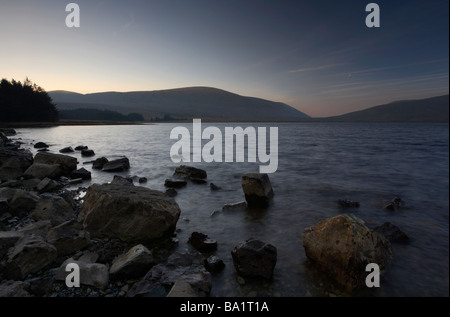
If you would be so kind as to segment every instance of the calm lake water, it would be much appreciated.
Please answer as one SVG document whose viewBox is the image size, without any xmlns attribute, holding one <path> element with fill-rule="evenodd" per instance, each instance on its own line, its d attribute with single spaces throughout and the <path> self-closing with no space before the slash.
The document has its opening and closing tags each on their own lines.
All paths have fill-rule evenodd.
<svg viewBox="0 0 450 317">
<path fill-rule="evenodd" d="M 304 229 L 322 220 L 349 211 L 365 221 L 369 229 L 388 221 L 400 227 L 411 238 L 408 244 L 393 244 L 393 260 L 388 270 L 381 275 L 381 287 L 364 294 L 370 296 L 449 296 L 449 124 L 333 123 L 248 123 L 231 124 L 203 122 L 201 127 L 216 126 L 224 130 L 225 126 L 278 127 L 278 171 L 269 175 L 275 195 L 270 207 L 266 211 L 256 213 L 240 211 L 218 212 L 211 214 L 226 204 L 244 201 L 240 177 L 245 173 L 258 172 L 260 163 L 185 163 L 208 171 L 208 181 L 222 187 L 222 191 L 210 191 L 209 186 L 189 183 L 175 198 L 182 211 L 177 227 L 178 249 L 183 250 L 189 248 L 187 241 L 192 231 L 199 231 L 218 241 L 217 254 L 227 265 L 220 274 L 213 276 L 212 296 L 327 296 L 328 283 L 308 265 L 301 238 Z M 177 126 L 185 126 L 192 131 L 192 123 L 119 126 L 64 126 L 49 128 L 17 129 L 25 148 L 38 141 L 47 142 L 54 153 L 67 146 L 87 145 L 96 152 L 95 158 L 82 158 L 79 152 L 73 154 L 80 162 L 79 166 L 92 171 L 92 181 L 87 181 L 80 185 L 86 187 L 93 183 L 109 183 L 114 175 L 91 169 L 91 165 L 81 163 L 103 156 L 109 159 L 125 155 L 130 159 L 131 169 L 121 176 L 134 175 L 147 178 L 148 182 L 141 185 L 165 192 L 164 180 L 171 177 L 178 164 L 171 161 L 170 150 L 175 141 L 170 139 L 170 131 Z M 277 248 L 278 258 L 273 280 L 269 282 L 241 279 L 236 275 L 230 252 L 235 245 L 252 237 L 272 244 Z M 383 202 L 401 196 L 405 207 L 395 212 L 383 210 Z M 343 210 L 338 206 L 337 199 L 348 199 L 360 202 L 360 208 Z"/>
</svg>

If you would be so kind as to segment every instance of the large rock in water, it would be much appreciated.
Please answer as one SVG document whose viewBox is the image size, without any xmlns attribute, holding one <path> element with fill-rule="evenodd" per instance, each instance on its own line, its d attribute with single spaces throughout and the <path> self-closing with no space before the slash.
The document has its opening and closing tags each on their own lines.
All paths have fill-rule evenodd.
<svg viewBox="0 0 450 317">
<path fill-rule="evenodd" d="M 126 186 L 111 184 L 106 184 L 100 185 L 94 184 L 88 188 L 82 208 L 81 213 L 84 217 L 83 223 L 86 230 L 90 231 L 92 236 L 107 236 L 113 238 L 118 238 L 126 242 L 144 243 L 156 240 L 172 233 L 176 226 L 181 211 L 174 199 L 169 197 L 162 192 L 149 189 L 144 187 Z"/>
<path fill-rule="evenodd" d="M 128 158 L 125 157 L 123 158 L 107 162 L 103 165 L 102 170 L 102 171 L 109 172 L 120 172 L 128 170 L 130 168 L 130 164 Z"/>
<path fill-rule="evenodd" d="M 269 178 L 267 174 L 253 173 L 251 174 L 246 174 L 242 176 L 242 186 L 245 196 L 249 208 L 256 207 L 267 207 L 274 194 Z"/>
<path fill-rule="evenodd" d="M 45 152 L 40 152 L 38 153 L 37 153 L 34 159 L 34 163 L 39 163 L 53 165 L 60 165 L 63 171 L 66 175 L 70 175 L 71 172 L 77 168 L 77 158 L 66 155 L 49 153 Z"/>
<path fill-rule="evenodd" d="M 304 249 L 307 256 L 318 268 L 341 285 L 348 291 L 352 291 L 365 286 L 365 279 L 368 274 L 365 269 L 367 264 L 371 263 L 375 263 L 379 265 L 380 269 L 385 269 L 390 262 L 392 255 L 391 245 L 384 237 L 366 227 L 363 221 L 352 214 L 344 214 L 321 221 L 312 227 L 306 228 L 302 235 Z"/>
<path fill-rule="evenodd" d="M 237 273 L 243 276 L 256 277 L 262 277 L 268 279 L 272 278 L 274 269 L 277 261 L 277 249 L 272 245 L 256 239 L 250 239 L 235 246 L 231 253 L 234 265 Z"/>
</svg>

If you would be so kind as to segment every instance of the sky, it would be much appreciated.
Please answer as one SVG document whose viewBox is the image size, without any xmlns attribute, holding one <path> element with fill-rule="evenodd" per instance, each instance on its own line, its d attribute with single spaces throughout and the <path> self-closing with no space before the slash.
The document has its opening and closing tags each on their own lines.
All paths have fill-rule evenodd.
<svg viewBox="0 0 450 317">
<path fill-rule="evenodd" d="M 215 87 L 245 96 L 257 97 L 285 103 L 313 117 L 321 117 L 338 115 L 398 100 L 427 98 L 449 93 L 449 0 L 402 0 L 376 1 L 380 10 L 380 27 L 368 28 L 366 22 L 368 0 L 309 0 L 150 0 L 142 1 L 74 0 L 80 10 L 80 28 L 66 26 L 66 6 L 71 1 L 53 0 L 0 0 L 0 77 L 22 81 L 27 77 L 47 91 L 64 90 L 80 93 L 157 90 L 197 86 Z"/>
</svg>

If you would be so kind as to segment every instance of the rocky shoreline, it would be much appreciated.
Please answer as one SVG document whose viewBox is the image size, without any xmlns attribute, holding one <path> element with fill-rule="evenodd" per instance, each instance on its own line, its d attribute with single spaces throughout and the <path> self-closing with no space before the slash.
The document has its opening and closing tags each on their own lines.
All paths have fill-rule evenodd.
<svg viewBox="0 0 450 317">
<path fill-rule="evenodd" d="M 29 150 L 22 149 L 19 141 L 9 139 L 16 134 L 13 129 L 0 129 L 0 297 L 24 297 L 28 296 L 63 297 L 79 296 L 83 297 L 188 296 L 209 296 L 212 286 L 212 275 L 223 270 L 224 262 L 214 254 L 218 242 L 199 232 L 193 232 L 188 242 L 190 246 L 186 251 L 177 251 L 176 225 L 182 211 L 173 197 L 189 182 L 196 184 L 207 184 L 207 171 L 187 166 L 179 166 L 165 182 L 166 193 L 134 185 L 134 179 L 117 176 L 114 172 L 127 171 L 131 166 L 126 157 L 111 161 L 101 158 L 91 161 L 94 167 L 112 175 L 112 182 L 105 184 L 92 184 L 89 188 L 67 189 L 68 185 L 77 184 L 91 178 L 90 172 L 83 168 L 70 153 L 78 151 L 85 157 L 93 156 L 93 151 L 84 146 L 62 148 L 59 154 L 50 153 L 46 144 L 34 144 L 40 150 L 34 157 Z M 305 228 L 302 237 L 305 252 L 310 262 L 349 293 L 364 287 L 365 267 L 368 263 L 378 263 L 382 269 L 387 269 L 392 257 L 390 242 L 407 241 L 408 237 L 395 226 L 387 223 L 373 230 L 368 229 L 362 220 L 351 214 L 343 214 L 323 221 L 310 228 Z M 256 239 L 249 239 L 237 245 L 229 252 L 238 276 L 267 280 L 271 281 L 277 262 L 277 247 Z M 246 210 L 254 208 L 269 208 L 274 192 L 267 174 L 247 174 L 242 176 L 242 188 L 246 201 L 223 206 L 223 210 Z M 71 270 L 66 270 L 69 264 L 77 264 L 80 272 L 80 287 L 68 287 L 66 283 Z M 343 208 L 358 208 L 360 203 L 341 200 L 337 203 Z M 394 199 L 385 209 L 393 211 L 401 207 L 398 199 Z M 219 186 L 209 183 L 210 190 L 220 190 Z M 147 179 L 137 177 L 136 181 L 143 184 Z"/>
</svg>

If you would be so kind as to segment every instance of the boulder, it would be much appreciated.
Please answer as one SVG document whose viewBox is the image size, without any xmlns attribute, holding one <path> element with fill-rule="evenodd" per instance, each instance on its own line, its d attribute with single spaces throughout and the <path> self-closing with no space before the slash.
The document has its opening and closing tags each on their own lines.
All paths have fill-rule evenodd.
<svg viewBox="0 0 450 317">
<path fill-rule="evenodd" d="M 185 281 L 181 279 L 176 281 L 167 295 L 167 297 L 198 297 L 197 293 L 194 291 L 190 284 Z"/>
<path fill-rule="evenodd" d="M 90 237 L 89 233 L 83 230 L 82 224 L 74 220 L 70 220 L 61 224 L 50 229 L 46 235 L 47 241 L 56 247 L 59 256 L 71 255 L 83 249 L 88 245 L 90 241 Z"/>
<path fill-rule="evenodd" d="M 84 180 L 90 180 L 91 178 L 91 172 L 87 170 L 84 168 L 80 168 L 80 169 L 73 171 L 70 176 L 71 176 L 72 179 L 82 178 Z"/>
<path fill-rule="evenodd" d="M 165 186 L 171 188 L 176 188 L 178 189 L 183 187 L 187 185 L 187 182 L 185 181 L 179 181 L 166 179 L 164 185 Z"/>
<path fill-rule="evenodd" d="M 176 252 L 169 256 L 167 263 L 161 263 L 152 267 L 142 280 L 134 284 L 126 295 L 131 297 L 138 296 L 150 296 L 155 295 L 162 296 L 166 296 L 165 290 L 172 288 L 177 281 L 182 280 L 189 284 L 197 296 L 208 296 L 211 290 L 212 284 L 211 274 L 203 267 L 203 257 L 200 252 L 195 251 L 187 252 Z"/>
<path fill-rule="evenodd" d="M 129 186 L 134 186 L 133 181 L 134 180 L 128 177 L 124 178 L 124 177 L 118 175 L 114 175 L 113 179 L 110 184 L 122 185 Z"/>
<path fill-rule="evenodd" d="M 223 205 L 222 210 L 223 212 L 238 211 L 243 211 L 247 210 L 247 203 L 244 201 L 240 202 Z"/>
<path fill-rule="evenodd" d="M 8 250 L 12 247 L 24 236 L 23 233 L 18 232 L 16 231 L 0 231 L 0 261 L 1 261 L 3 257 L 7 254 Z"/>
<path fill-rule="evenodd" d="M 36 186 L 36 190 L 40 193 L 51 192 L 59 189 L 63 187 L 63 185 L 57 181 L 53 180 L 49 178 L 43 178 Z"/>
<path fill-rule="evenodd" d="M 169 197 L 163 193 L 143 187 L 131 186 L 125 186 L 113 184 L 105 184 L 101 185 L 95 184 L 88 188 L 81 211 L 84 227 L 94 236 L 106 236 L 112 238 L 117 238 L 126 242 L 130 242 L 143 243 L 156 240 L 173 233 L 181 211 L 174 199 Z"/>
<path fill-rule="evenodd" d="M 88 146 L 80 145 L 78 146 L 76 146 L 75 149 L 77 151 L 85 150 L 88 149 Z"/>
<path fill-rule="evenodd" d="M 379 226 L 376 227 L 372 230 L 378 233 L 383 235 L 386 238 L 392 243 L 399 242 L 407 242 L 410 238 L 398 227 L 389 222 L 386 222 Z"/>
<path fill-rule="evenodd" d="M 59 164 L 50 164 L 38 163 L 34 162 L 24 173 L 24 177 L 29 178 L 34 178 L 42 180 L 43 178 L 57 179 L 64 174 L 64 172 L 62 168 Z"/>
<path fill-rule="evenodd" d="M 37 205 L 40 200 L 40 197 L 33 193 L 19 189 L 15 191 L 13 196 L 9 204 L 10 208 L 14 213 L 27 212 L 27 213 L 32 211 Z"/>
<path fill-rule="evenodd" d="M 102 169 L 105 164 L 109 162 L 107 158 L 103 157 L 99 158 L 97 158 L 93 163 L 92 168 L 95 169 Z"/>
<path fill-rule="evenodd" d="M 39 163 L 53 165 L 60 165 L 63 171 L 66 175 L 70 175 L 71 172 L 77 168 L 77 158 L 66 155 L 60 154 L 56 154 L 44 152 L 40 152 L 38 153 L 37 153 L 34 159 L 34 163 Z"/>
<path fill-rule="evenodd" d="M 188 241 L 195 249 L 203 253 L 207 253 L 215 251 L 217 248 L 217 241 L 209 238 L 208 236 L 202 233 L 198 232 L 193 232 L 190 237 Z"/>
<path fill-rule="evenodd" d="M 24 172 L 33 162 L 33 156 L 31 152 L 27 150 L 25 151 L 17 151 L 9 150 L 5 148 L 0 148 L 0 181 L 15 180 L 22 176 Z"/>
<path fill-rule="evenodd" d="M 274 269 L 277 261 L 277 249 L 272 245 L 256 239 L 249 239 L 244 242 L 242 242 L 235 246 L 231 253 L 236 271 L 240 276 L 257 277 L 262 277 L 268 279 L 272 278 Z"/>
<path fill-rule="evenodd" d="M 24 237 L 16 243 L 14 247 L 9 250 L 4 266 L 5 267 L 7 276 L 13 279 L 23 280 L 28 274 L 37 272 L 48 265 L 52 263 L 56 260 L 57 252 L 54 246 L 46 242 L 41 236 L 31 235 Z"/>
<path fill-rule="evenodd" d="M 66 272 L 66 266 L 70 263 L 74 263 L 78 265 L 80 270 L 80 284 L 84 285 L 88 285 L 96 287 L 100 289 L 105 289 L 109 284 L 109 271 L 107 266 L 103 264 L 97 263 L 89 263 L 82 261 L 72 259 L 74 258 L 69 258 L 63 263 L 57 271 L 55 275 L 55 280 L 65 281 L 67 276 L 72 272 Z"/>
<path fill-rule="evenodd" d="M 70 153 L 74 152 L 74 149 L 70 146 L 68 147 L 66 147 L 58 151 L 61 153 Z"/>
<path fill-rule="evenodd" d="M 38 149 L 41 148 L 47 148 L 50 146 L 43 142 L 38 142 L 34 144 L 34 148 Z"/>
<path fill-rule="evenodd" d="M 45 220 L 50 220 L 53 226 L 56 226 L 63 223 L 67 221 L 75 218 L 75 213 L 72 207 L 66 200 L 61 197 L 54 195 L 45 194 L 45 196 L 39 200 L 31 214 L 32 218 L 36 221 Z"/>
<path fill-rule="evenodd" d="M 249 208 L 257 207 L 267 207 L 274 195 L 270 180 L 267 174 L 257 173 L 251 174 L 246 174 L 242 176 L 242 186 L 245 196 Z"/>
<path fill-rule="evenodd" d="M 46 236 L 48 231 L 49 231 L 52 226 L 50 221 L 48 220 L 42 220 L 44 221 L 39 221 L 29 224 L 22 228 L 18 230 L 18 233 L 22 234 L 24 236 L 29 236 L 33 235 L 35 236 L 39 236 L 45 239 Z"/>
<path fill-rule="evenodd" d="M 107 163 L 103 165 L 102 171 L 111 172 L 120 172 L 128 170 L 130 167 L 129 161 L 128 158 L 124 157 L 124 158 L 119 159 L 107 162 Z"/>
<path fill-rule="evenodd" d="M 204 260 L 204 266 L 209 272 L 213 273 L 217 273 L 221 271 L 225 266 L 224 262 L 218 256 L 212 255 L 210 256 Z"/>
<path fill-rule="evenodd" d="M 29 297 L 31 296 L 29 292 L 28 292 L 30 285 L 29 283 L 21 281 L 16 281 L 11 280 L 7 281 L 3 282 L 5 283 L 0 284 L 0 298 L 11 297 Z"/>
<path fill-rule="evenodd" d="M 131 279 L 141 277 L 145 275 L 153 265 L 155 263 L 152 252 L 148 250 L 145 246 L 140 244 L 131 248 L 130 250 L 118 257 L 114 260 L 110 269 L 110 273 L 111 277 L 118 278 L 124 278 Z"/>
<path fill-rule="evenodd" d="M 90 157 L 95 156 L 95 152 L 91 149 L 85 149 L 81 150 L 81 155 L 84 157 Z"/>
<path fill-rule="evenodd" d="M 365 286 L 365 280 L 367 273 L 365 270 L 367 264 L 372 263 L 378 264 L 381 269 L 386 268 L 390 261 L 392 256 L 391 244 L 382 236 L 368 229 L 365 225 L 363 221 L 352 214 L 343 214 L 338 216 L 321 221 L 314 226 L 305 229 L 302 235 L 303 244 L 306 255 L 315 266 L 350 292 Z"/>
<path fill-rule="evenodd" d="M 207 174 L 204 170 L 193 167 L 182 165 L 178 167 L 177 167 L 173 175 L 175 178 L 190 179 L 192 178 L 197 179 L 205 179 L 207 178 Z"/>
<path fill-rule="evenodd" d="M 165 194 L 169 196 L 169 197 L 173 197 L 177 196 L 178 192 L 174 189 L 172 188 L 168 188 L 165 192 Z"/>
</svg>

